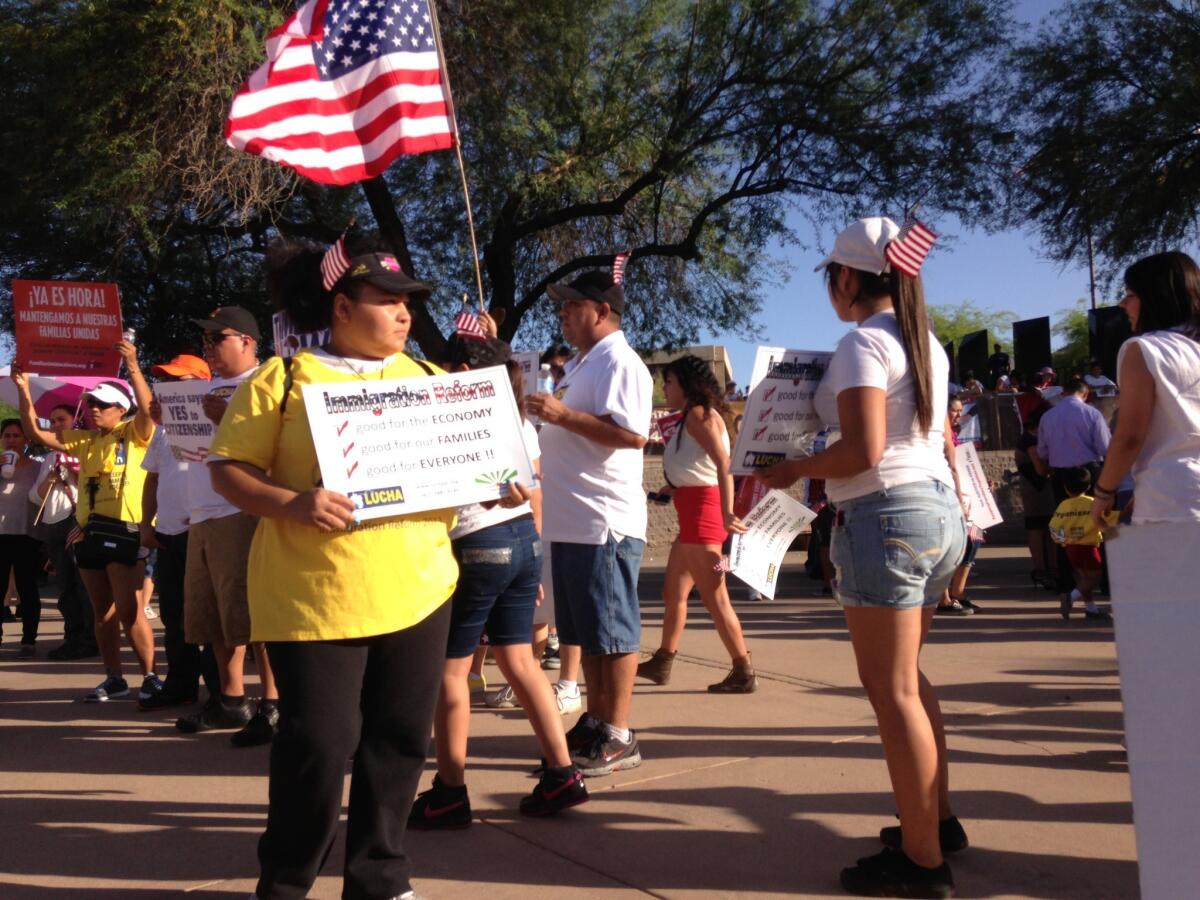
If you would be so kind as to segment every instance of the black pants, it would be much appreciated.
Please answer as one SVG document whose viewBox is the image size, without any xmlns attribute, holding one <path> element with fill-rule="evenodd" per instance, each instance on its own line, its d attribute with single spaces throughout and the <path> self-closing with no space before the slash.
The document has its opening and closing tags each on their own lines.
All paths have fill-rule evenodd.
<svg viewBox="0 0 1200 900">
<path fill-rule="evenodd" d="M 41 543 L 26 535 L 0 535 L 0 586 L 6 593 L 10 571 L 14 573 L 15 584 L 19 599 L 18 613 L 22 622 L 22 644 L 35 644 L 41 617 L 41 602 L 38 587 L 38 575 L 41 558 Z"/>
<path fill-rule="evenodd" d="M 65 642 L 72 645 L 92 648 L 96 646 L 93 609 L 70 549 L 65 545 L 65 533 L 61 539 L 47 539 L 44 543 L 47 555 L 54 570 L 59 593 L 57 608 L 63 620 Z M 72 517 L 69 522 L 75 522 Z"/>
<path fill-rule="evenodd" d="M 199 682 L 202 677 L 211 697 L 219 696 L 220 688 L 215 656 L 210 648 L 187 643 L 184 637 L 184 598 L 188 535 L 186 531 L 174 536 L 156 532 L 156 538 L 161 546 L 157 553 L 155 577 L 161 617 L 164 628 L 164 648 L 169 668 L 164 689 L 171 697 L 188 698 L 197 694 Z"/>
<path fill-rule="evenodd" d="M 269 643 L 269 654 L 280 692 L 280 726 L 271 748 L 268 823 L 258 847 L 261 873 L 255 894 L 261 900 L 305 897 L 329 853 L 337 831 L 347 758 L 354 755 L 349 802 L 343 892 L 345 900 L 384 900 L 410 891 L 411 864 L 402 847 L 407 820 L 425 761 L 444 660 L 451 606 L 448 601 L 424 621 L 401 632 L 354 640 Z"/>
</svg>

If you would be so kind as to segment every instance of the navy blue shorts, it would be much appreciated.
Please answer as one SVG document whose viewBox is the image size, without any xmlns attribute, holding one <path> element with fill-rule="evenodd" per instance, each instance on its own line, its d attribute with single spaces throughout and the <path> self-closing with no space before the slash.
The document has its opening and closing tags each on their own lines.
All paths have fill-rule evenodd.
<svg viewBox="0 0 1200 900">
<path fill-rule="evenodd" d="M 488 527 L 454 540 L 452 547 L 460 569 L 457 587 L 452 599 L 451 621 L 446 654 L 446 658 L 463 658 L 473 654 L 485 629 L 489 644 L 495 646 L 531 644 L 533 618 L 541 576 L 543 549 L 531 516 L 526 516 Z"/>
<path fill-rule="evenodd" d="M 551 559 L 557 628 L 561 643 L 581 645 L 584 656 L 595 656 L 634 653 L 640 650 L 641 625 L 637 586 L 645 542 L 634 538 L 617 538 L 610 533 L 605 544 L 595 545 L 553 542 Z"/>
</svg>

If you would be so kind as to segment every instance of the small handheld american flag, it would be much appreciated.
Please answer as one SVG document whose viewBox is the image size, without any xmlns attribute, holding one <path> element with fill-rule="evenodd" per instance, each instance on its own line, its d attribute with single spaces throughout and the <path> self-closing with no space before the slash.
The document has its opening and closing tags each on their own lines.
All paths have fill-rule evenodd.
<svg viewBox="0 0 1200 900">
<path fill-rule="evenodd" d="M 623 284 L 624 273 L 629 254 L 624 252 L 615 255 L 612 266 L 612 278 L 614 286 Z"/>
<path fill-rule="evenodd" d="M 343 234 L 325 253 L 320 264 L 320 269 L 322 276 L 322 286 L 325 291 L 330 291 L 350 266 L 350 259 L 347 253 Z"/>
<path fill-rule="evenodd" d="M 907 222 L 897 237 L 890 242 L 885 249 L 885 257 L 895 268 L 911 278 L 917 278 L 923 263 L 938 236 L 916 218 Z"/>
<path fill-rule="evenodd" d="M 464 304 L 463 308 L 458 314 L 455 320 L 456 335 L 463 338 L 473 340 L 486 340 L 486 334 L 483 329 L 478 316 L 473 313 L 468 306 Z"/>
</svg>

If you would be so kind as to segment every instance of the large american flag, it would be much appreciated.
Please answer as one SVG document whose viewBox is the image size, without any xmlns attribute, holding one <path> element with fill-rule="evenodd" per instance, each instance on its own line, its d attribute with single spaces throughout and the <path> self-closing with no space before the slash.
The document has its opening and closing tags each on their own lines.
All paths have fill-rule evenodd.
<svg viewBox="0 0 1200 900">
<path fill-rule="evenodd" d="M 380 175 L 399 154 L 418 153 L 451 147 L 454 141 L 450 107 L 443 84 L 430 0 L 308 0 L 267 40 L 267 59 L 235 94 L 225 133 L 229 145 L 294 168 L 305 177 L 325 184 L 347 184 Z"/>
</svg>

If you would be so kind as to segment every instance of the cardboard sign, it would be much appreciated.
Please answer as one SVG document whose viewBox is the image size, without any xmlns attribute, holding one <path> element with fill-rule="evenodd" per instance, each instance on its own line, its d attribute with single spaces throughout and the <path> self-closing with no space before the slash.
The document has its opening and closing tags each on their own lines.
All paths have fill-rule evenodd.
<svg viewBox="0 0 1200 900">
<path fill-rule="evenodd" d="M 109 377 L 118 375 L 121 360 L 113 345 L 121 341 L 123 328 L 119 292 L 116 284 L 60 281 L 35 281 L 13 280 L 12 287 L 16 361 L 24 371 L 45 375 L 67 375 Z"/>
<path fill-rule="evenodd" d="M 154 392 L 159 400 L 162 411 L 162 428 L 173 454 L 178 461 L 202 462 L 207 457 L 216 425 L 203 413 L 202 402 L 211 389 L 208 381 L 163 382 L 154 386 Z"/>
<path fill-rule="evenodd" d="M 1200 790 L 1196 790 L 1196 774 L 1200 767 L 1200 718 L 1196 714 L 1196 687 L 1200 682 L 1200 621 L 1197 617 L 1196 557 L 1200 544 L 1200 523 L 1192 521 L 1123 526 L 1114 540 L 1106 542 L 1137 845 L 1141 896 L 1145 900 L 1174 900 L 1195 895 L 1200 881 L 1200 844 L 1195 826 L 1200 816 Z"/>
<path fill-rule="evenodd" d="M 814 439 L 824 426 L 812 405 L 815 392 L 833 353 L 793 350 L 779 352 L 778 348 L 759 348 L 754 374 L 758 378 L 747 400 L 742 423 L 731 458 L 733 474 L 744 475 L 783 461 L 812 455 Z"/>
<path fill-rule="evenodd" d="M 273 336 L 276 355 L 285 358 L 289 358 L 293 356 L 301 349 L 324 346 L 330 341 L 330 333 L 328 329 L 312 332 L 297 332 L 289 317 L 281 310 L 272 315 Z"/>
<path fill-rule="evenodd" d="M 537 482 L 522 438 L 520 417 L 506 369 L 500 366 L 468 372 L 409 379 L 303 385 L 302 391 L 325 488 L 345 494 L 356 503 L 356 521 L 497 500 L 507 494 L 507 483 L 514 480 L 531 487 Z"/>
<path fill-rule="evenodd" d="M 744 534 L 733 534 L 729 558 L 730 573 L 767 597 L 774 598 L 778 578 L 786 552 L 801 530 L 816 517 L 815 513 L 782 491 L 772 489 L 742 520 L 749 530 Z"/>
<path fill-rule="evenodd" d="M 1002 522 L 1003 518 L 999 511 L 974 445 L 970 443 L 962 443 L 955 448 L 955 459 L 961 490 L 968 501 L 968 521 L 981 529 L 986 529 Z"/>
</svg>

